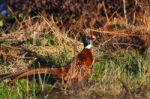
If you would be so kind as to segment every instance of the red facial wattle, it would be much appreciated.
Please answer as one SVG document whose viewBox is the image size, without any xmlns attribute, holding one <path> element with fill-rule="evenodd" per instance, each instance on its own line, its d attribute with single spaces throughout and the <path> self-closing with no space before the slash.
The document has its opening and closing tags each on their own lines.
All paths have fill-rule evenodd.
<svg viewBox="0 0 150 99">
<path fill-rule="evenodd" d="M 95 36 L 94 35 L 90 35 L 87 37 L 91 40 L 94 40 Z"/>
</svg>

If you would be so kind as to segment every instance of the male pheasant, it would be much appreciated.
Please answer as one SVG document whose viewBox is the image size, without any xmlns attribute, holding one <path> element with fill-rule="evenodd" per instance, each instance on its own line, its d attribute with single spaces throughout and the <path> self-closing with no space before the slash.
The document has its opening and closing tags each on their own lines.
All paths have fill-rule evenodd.
<svg viewBox="0 0 150 99">
<path fill-rule="evenodd" d="M 92 41 L 95 37 L 92 35 L 87 36 L 87 35 L 84 34 L 82 38 L 82 41 L 84 45 L 84 49 L 75 57 L 73 59 L 70 63 L 60 68 L 40 68 L 24 71 L 17 73 L 10 74 L 3 77 L 1 78 L 4 79 L 10 78 L 12 79 L 10 83 L 12 83 L 16 81 L 17 79 L 27 76 L 37 74 L 50 74 L 55 76 L 62 81 L 62 80 L 66 82 L 68 81 L 72 81 L 78 79 L 79 81 L 79 78 L 88 78 L 91 72 L 92 68 L 93 58 L 91 50 L 92 46 L 91 42 L 89 41 Z"/>
</svg>

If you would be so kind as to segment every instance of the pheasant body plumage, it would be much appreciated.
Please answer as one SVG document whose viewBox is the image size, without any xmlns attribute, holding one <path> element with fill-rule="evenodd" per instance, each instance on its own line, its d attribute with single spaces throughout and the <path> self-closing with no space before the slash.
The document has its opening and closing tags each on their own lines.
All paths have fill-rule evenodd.
<svg viewBox="0 0 150 99">
<path fill-rule="evenodd" d="M 6 78 L 4 79 L 9 78 L 15 78 L 10 82 L 12 83 L 16 81 L 17 79 L 27 76 L 37 74 L 50 74 L 56 76 L 58 79 L 68 81 L 66 80 L 71 80 L 79 78 L 77 77 L 79 76 L 83 78 L 87 78 L 90 74 L 92 69 L 93 58 L 91 50 L 91 46 L 92 48 L 90 41 L 90 40 L 94 39 L 92 37 L 84 35 L 82 38 L 82 41 L 84 45 L 84 49 L 75 57 L 73 59 L 70 64 L 67 65 L 60 68 L 39 68 L 31 70 L 24 71 L 19 73 L 11 74 L 3 78 Z"/>
</svg>

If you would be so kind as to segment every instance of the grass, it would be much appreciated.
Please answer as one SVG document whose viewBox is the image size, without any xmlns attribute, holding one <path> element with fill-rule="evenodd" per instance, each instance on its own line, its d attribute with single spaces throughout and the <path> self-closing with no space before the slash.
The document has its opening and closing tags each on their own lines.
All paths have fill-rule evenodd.
<svg viewBox="0 0 150 99">
<path fill-rule="evenodd" d="M 118 49 L 116 54 L 112 52 L 102 51 L 100 45 L 105 45 L 109 39 L 113 39 L 114 35 L 113 37 L 104 37 L 102 44 L 97 40 L 98 44 L 94 44 L 95 46 L 94 50 L 93 50 L 95 61 L 93 65 L 93 69 L 90 80 L 92 86 L 86 86 L 84 91 L 79 89 L 77 95 L 71 94 L 71 96 L 83 99 L 85 96 L 89 99 L 91 97 L 95 97 L 98 99 L 104 99 L 102 98 L 109 99 L 118 99 L 116 98 L 127 99 L 123 97 L 128 95 L 126 94 L 131 94 L 135 97 L 150 98 L 149 92 L 150 90 L 150 70 L 149 66 L 150 62 L 150 57 L 149 53 L 141 54 L 136 50 L 124 49 L 126 50 Z M 9 47 L 12 42 L 25 41 L 21 46 L 24 47 L 45 57 L 46 63 L 44 64 L 52 63 L 57 66 L 63 66 L 71 60 L 71 58 L 81 51 L 82 47 L 81 43 L 78 40 L 68 37 L 68 32 L 60 31 L 53 20 L 49 20 L 43 17 L 41 17 L 42 22 L 35 26 L 32 22 L 26 28 L 22 28 L 19 30 L 13 30 L 7 35 L 8 39 L 0 40 L 0 44 L 8 45 Z M 34 99 L 43 99 L 43 97 L 46 99 L 52 98 L 57 96 L 60 97 L 63 95 L 51 94 L 50 94 L 54 86 L 48 83 L 48 81 L 41 80 L 41 76 L 37 78 L 41 81 L 36 83 L 34 79 L 30 81 L 23 79 L 18 80 L 14 85 L 10 86 L 7 85 L 8 80 L 0 82 L 0 99 L 23 99 L 27 98 Z M 10 72 L 15 69 L 15 65 L 18 71 L 18 67 L 31 65 L 30 61 L 35 60 L 33 59 L 38 57 L 32 57 L 32 55 L 28 57 L 23 57 L 25 53 L 19 50 L 19 51 L 14 48 L 1 48 L 4 50 L 0 50 L 2 53 L 0 54 L 21 57 L 13 60 L 6 57 L 6 61 L 9 63 L 4 64 L 2 57 L 0 60 L 0 66 L 4 72 Z M 20 33 L 22 33 L 26 30 L 29 30 L 24 37 L 27 37 L 23 39 Z M 30 35 L 34 35 L 34 31 L 37 29 L 43 32 L 36 32 L 36 39 Z M 120 28 L 121 27 L 115 27 L 116 30 Z M 20 40 L 16 40 L 17 37 Z M 126 27 L 125 30 L 129 28 Z M 121 42 L 116 42 L 119 43 Z"/>
<path fill-rule="evenodd" d="M 138 81 L 142 80 L 143 82 L 143 76 L 146 76 L 147 71 L 149 68 L 149 60 L 147 60 L 146 56 L 136 55 L 136 56 L 126 52 L 127 53 L 124 53 L 118 56 L 115 56 L 110 59 L 104 59 L 101 61 L 95 63 L 94 66 L 93 78 L 100 81 L 100 82 L 104 82 L 102 81 L 105 80 L 109 82 L 110 83 L 117 79 L 118 78 L 123 79 L 121 80 L 126 81 L 130 79 L 131 78 L 133 82 L 138 80 Z M 134 88 L 132 85 L 132 83 L 130 83 L 132 87 L 131 88 L 133 87 Z M 149 78 L 147 77 L 146 77 L 145 80 Z"/>
<path fill-rule="evenodd" d="M 20 80 L 16 82 L 13 86 L 8 86 L 6 87 L 5 85 L 1 85 L 0 89 L 1 93 L 1 97 L 0 99 L 19 99 L 17 98 L 22 99 L 31 98 L 31 99 L 35 98 L 33 99 L 38 99 L 38 97 L 40 97 L 41 90 L 41 86 L 39 86 L 39 84 L 33 81 L 32 80 L 29 84 L 27 81 L 28 80 L 22 79 L 24 80 Z M 45 87 L 48 88 L 46 89 L 50 91 L 52 87 L 50 85 L 46 85 L 45 83 Z M 27 85 L 28 84 L 30 85 Z M 30 89 L 27 89 L 28 88 Z"/>
<path fill-rule="evenodd" d="M 99 94 L 103 92 L 105 94 L 110 91 L 110 93 L 114 91 L 114 90 L 120 94 L 121 94 L 122 90 L 124 90 L 122 83 L 117 79 L 119 79 L 124 82 L 131 92 L 135 93 L 137 89 L 141 87 L 143 85 L 149 85 L 150 81 L 149 76 L 150 72 L 149 69 L 149 65 L 150 61 L 148 60 L 148 56 L 146 55 L 141 56 L 141 55 L 137 53 L 132 54 L 128 52 L 123 52 L 125 53 L 120 53 L 120 55 L 113 56 L 113 57 L 108 59 L 104 54 L 101 54 L 99 57 L 101 60 L 95 62 L 93 66 L 92 79 L 92 81 L 99 85 L 101 88 L 95 90 L 100 90 L 97 92 L 101 92 Z M 1 95 L 2 99 L 3 99 L 7 96 L 10 96 L 10 99 L 14 99 L 18 98 L 22 99 L 27 97 L 27 96 L 31 98 L 31 99 L 35 98 L 38 99 L 39 96 L 41 91 L 41 84 L 37 83 L 33 81 L 28 82 L 29 84 L 27 88 L 27 81 L 23 79 L 15 83 L 16 84 L 12 86 L 4 87 L 7 86 L 3 83 L 1 83 L 0 92 L 1 90 Z M 54 58 L 53 59 L 58 61 L 60 57 L 60 63 L 64 64 L 64 61 L 61 60 L 66 60 L 67 56 L 66 52 L 62 54 L 59 55 L 61 56 L 57 56 Z M 51 85 L 45 83 L 44 85 L 47 86 L 43 88 L 46 88 Z M 28 91 L 27 93 L 27 89 L 28 88 L 29 88 Z M 53 87 L 48 87 L 51 88 Z"/>
</svg>

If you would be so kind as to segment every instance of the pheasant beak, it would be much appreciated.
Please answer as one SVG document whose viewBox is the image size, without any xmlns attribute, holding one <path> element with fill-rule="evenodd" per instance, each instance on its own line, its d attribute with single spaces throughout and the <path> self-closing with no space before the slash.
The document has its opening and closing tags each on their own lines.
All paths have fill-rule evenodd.
<svg viewBox="0 0 150 99">
<path fill-rule="evenodd" d="M 96 37 L 94 35 L 90 35 L 87 37 L 91 40 L 94 40 Z"/>
</svg>

